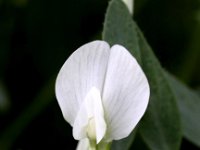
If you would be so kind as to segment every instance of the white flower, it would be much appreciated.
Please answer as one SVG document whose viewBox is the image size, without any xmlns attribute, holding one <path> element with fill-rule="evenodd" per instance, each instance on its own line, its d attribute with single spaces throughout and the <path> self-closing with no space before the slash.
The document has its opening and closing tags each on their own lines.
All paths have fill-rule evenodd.
<svg viewBox="0 0 200 150">
<path fill-rule="evenodd" d="M 73 137 L 78 140 L 82 140 L 86 138 L 93 141 L 97 144 L 101 142 L 110 142 L 113 140 L 118 140 L 128 136 L 137 124 L 143 115 L 147 107 L 150 91 L 148 82 L 141 68 L 134 57 L 122 46 L 118 45 L 115 45 L 111 47 L 104 41 L 95 41 L 84 45 L 75 51 L 67 60 L 62 67 L 57 77 L 56 84 L 56 96 L 63 115 L 65 119 L 73 128 Z"/>
<path fill-rule="evenodd" d="M 133 15 L 134 1 L 135 0 L 123 0 L 123 1 L 126 5 L 128 8 L 129 12 Z"/>
</svg>

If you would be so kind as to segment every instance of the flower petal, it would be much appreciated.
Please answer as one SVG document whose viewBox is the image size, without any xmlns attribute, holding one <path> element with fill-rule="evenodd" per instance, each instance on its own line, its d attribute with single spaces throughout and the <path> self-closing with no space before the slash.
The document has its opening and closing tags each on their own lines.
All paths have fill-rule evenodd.
<svg viewBox="0 0 200 150">
<path fill-rule="evenodd" d="M 107 67 L 108 58 L 109 58 L 110 49 L 109 45 L 105 42 L 101 41 L 95 41 L 84 45 L 75 51 L 67 60 L 62 67 L 57 77 L 56 84 L 56 96 L 60 107 L 64 117 L 66 121 L 70 123 L 73 127 L 74 121 L 75 119 L 80 107 L 86 96 L 86 95 L 92 87 L 94 87 L 98 88 L 101 92 L 103 86 L 105 74 Z"/>
<path fill-rule="evenodd" d="M 80 140 L 84 138 L 89 138 L 92 140 L 96 140 L 97 144 L 101 141 L 104 136 L 106 132 L 106 124 L 104 118 L 104 112 L 102 104 L 101 95 L 99 90 L 94 87 L 89 91 L 78 113 L 74 123 L 73 130 L 73 135 L 75 139 Z"/>
<path fill-rule="evenodd" d="M 109 60 L 105 82 L 103 93 L 103 101 L 105 113 L 107 124 L 107 134 L 106 139 L 107 141 L 116 140 L 123 138 L 129 135 L 133 129 L 139 121 L 143 115 L 147 107 L 150 91 L 148 82 L 141 68 L 134 57 L 123 47 L 119 45 L 114 45 L 111 49 Z"/>
<path fill-rule="evenodd" d="M 78 143 L 76 150 L 88 150 L 89 148 L 89 141 L 86 137 L 85 139 L 80 140 Z"/>
</svg>

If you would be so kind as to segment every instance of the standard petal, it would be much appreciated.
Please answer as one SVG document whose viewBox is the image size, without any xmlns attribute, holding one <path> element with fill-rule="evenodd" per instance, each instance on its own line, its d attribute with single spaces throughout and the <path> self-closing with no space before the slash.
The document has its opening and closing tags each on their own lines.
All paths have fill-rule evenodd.
<svg viewBox="0 0 200 150">
<path fill-rule="evenodd" d="M 143 115 L 146 109 L 148 104 L 150 91 L 148 81 L 141 68 L 134 57 L 123 47 L 119 45 L 114 45 L 111 49 L 109 60 L 105 82 L 103 93 L 103 101 L 105 113 L 107 124 L 107 134 L 106 139 L 107 141 L 116 140 L 123 138 L 129 135 L 133 129 L 139 121 Z"/>
<path fill-rule="evenodd" d="M 91 88 L 91 87 L 95 87 L 101 90 L 103 86 L 105 74 L 107 67 L 108 59 L 110 51 L 110 47 L 109 46 L 106 42 L 100 41 L 95 41 L 84 45 L 75 51 L 67 60 L 62 67 L 57 77 L 56 84 L 56 96 L 62 112 L 65 119 L 68 122 L 73 126 L 73 124 L 81 104 L 85 98 L 86 95 Z"/>
<path fill-rule="evenodd" d="M 106 124 L 104 118 L 104 112 L 101 97 L 100 91 L 97 88 L 93 87 L 89 92 L 86 97 L 83 103 L 82 104 L 80 109 L 75 120 L 73 128 L 73 135 L 75 139 L 80 140 L 84 138 L 88 138 L 91 140 L 96 140 L 97 144 L 101 141 L 104 136 L 106 132 Z"/>
</svg>

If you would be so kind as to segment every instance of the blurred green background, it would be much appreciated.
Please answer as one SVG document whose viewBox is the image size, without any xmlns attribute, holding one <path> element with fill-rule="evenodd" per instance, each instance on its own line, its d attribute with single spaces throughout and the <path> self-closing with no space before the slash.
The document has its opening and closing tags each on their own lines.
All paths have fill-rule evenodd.
<svg viewBox="0 0 200 150">
<path fill-rule="evenodd" d="M 9 149 L 75 149 L 77 143 L 72 137 L 71 127 L 64 120 L 54 95 L 54 85 L 56 76 L 63 63 L 73 51 L 83 44 L 96 39 L 101 39 L 101 37 L 106 9 L 108 5 L 108 0 L 34 0 L 0 0 L 0 118 L 0 150 Z M 200 89 L 200 22 L 200 0 L 136 0 L 134 18 L 141 28 L 163 67 L 171 72 L 191 87 L 197 90 Z M 186 140 L 183 141 L 182 149 L 198 149 Z"/>
</svg>

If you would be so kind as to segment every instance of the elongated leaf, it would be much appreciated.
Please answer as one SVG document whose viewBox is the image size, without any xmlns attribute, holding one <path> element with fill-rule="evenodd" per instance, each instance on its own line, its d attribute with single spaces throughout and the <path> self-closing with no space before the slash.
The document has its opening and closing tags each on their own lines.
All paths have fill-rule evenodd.
<svg viewBox="0 0 200 150">
<path fill-rule="evenodd" d="M 180 119 L 178 109 L 175 98 L 176 98 L 172 91 L 161 67 L 158 61 L 138 28 L 139 42 L 141 52 L 142 64 L 144 71 L 146 74 L 150 84 L 151 90 L 150 103 L 148 109 L 144 118 L 140 125 L 140 132 L 142 137 L 148 146 L 153 150 L 178 150 L 180 146 L 182 135 Z"/>
<path fill-rule="evenodd" d="M 118 44 L 120 44 L 126 47 L 136 58 L 139 63 L 140 61 L 140 54 L 138 44 L 137 34 L 135 31 L 135 26 L 132 20 L 132 18 L 125 4 L 120 0 L 112 0 L 109 5 L 108 9 L 107 10 L 105 21 L 104 23 L 103 38 L 106 41 L 111 45 Z"/>
<path fill-rule="evenodd" d="M 200 96 L 196 93 L 187 87 L 182 83 L 176 79 L 171 75 L 167 73 L 166 72 L 166 77 L 167 77 L 171 86 L 174 91 L 178 104 L 179 109 L 181 114 L 181 118 L 183 129 L 183 133 L 186 138 L 193 143 L 199 147 L 200 147 L 200 105 Z"/>
<path fill-rule="evenodd" d="M 151 96 L 149 108 L 145 117 L 141 125 L 140 131 L 143 138 L 146 143 L 150 149 L 155 150 L 175 150 L 179 149 L 181 138 L 181 131 L 180 120 L 178 111 L 174 96 L 167 81 L 164 76 L 160 65 L 149 47 L 140 32 L 140 39 L 141 56 L 142 60 L 143 68 L 149 80 L 151 88 Z M 111 1 L 107 12 L 104 26 L 103 39 L 107 41 L 112 45 L 118 43 L 116 44 L 121 44 L 128 48 L 138 59 L 140 54 L 138 46 L 138 40 L 136 28 L 137 28 L 124 4 L 119 0 Z M 129 44 L 132 43 L 133 45 Z"/>
<path fill-rule="evenodd" d="M 198 87 L 196 92 L 200 97 L 200 87 Z"/>
</svg>

